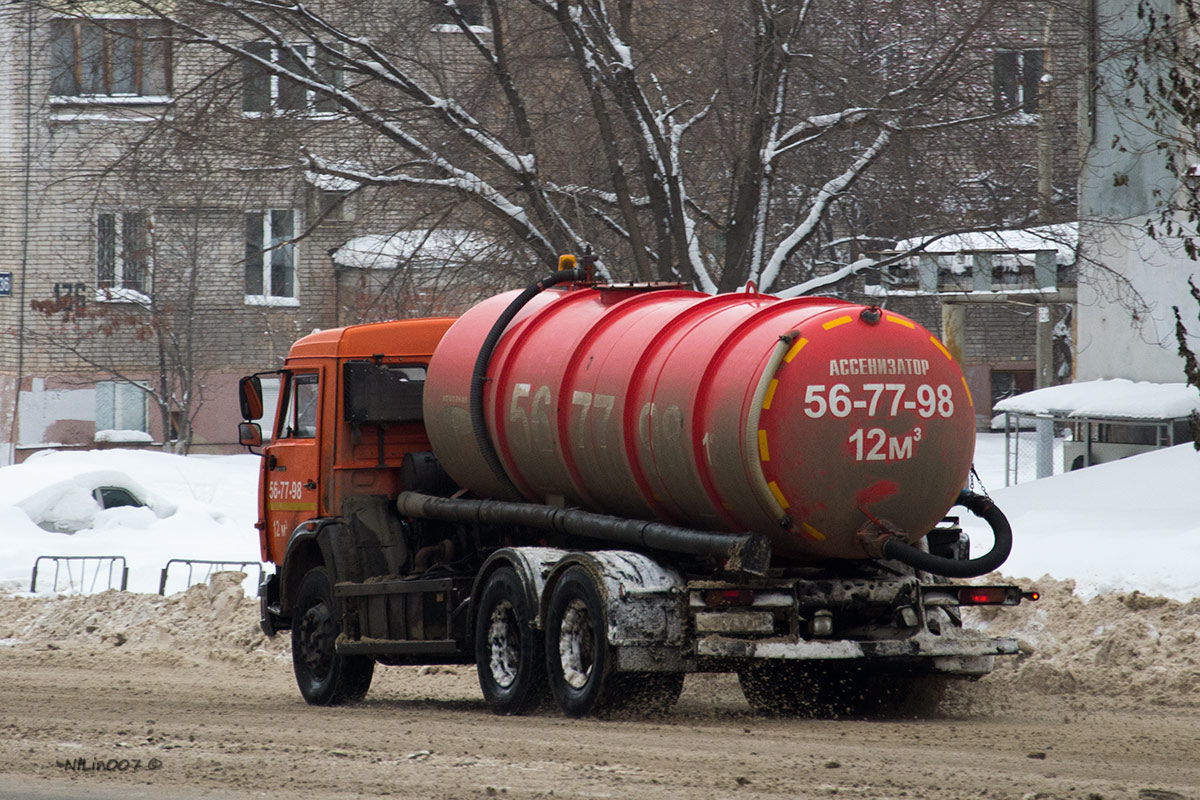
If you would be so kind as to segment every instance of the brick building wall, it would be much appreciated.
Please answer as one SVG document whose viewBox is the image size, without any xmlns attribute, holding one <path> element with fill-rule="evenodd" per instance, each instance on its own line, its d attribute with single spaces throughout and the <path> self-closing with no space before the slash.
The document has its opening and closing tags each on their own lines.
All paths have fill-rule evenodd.
<svg viewBox="0 0 1200 800">
<path fill-rule="evenodd" d="M 0 463 L 23 459 L 31 449 L 48 444 L 91 447 L 104 418 L 121 423 L 103 398 L 115 376 L 156 387 L 160 380 L 160 342 L 169 341 L 193 364 L 192 392 L 201 402 L 195 421 L 195 451 L 236 449 L 236 378 L 247 373 L 279 367 L 294 339 L 339 322 L 339 279 L 329 253 L 356 233 L 388 233 L 406 227 L 426 210 L 413 192 L 396 192 L 376 203 L 373 191 L 358 192 L 354 203 L 363 213 L 329 212 L 344 193 L 328 193 L 288 161 L 284 147 L 298 127 L 332 151 L 367 155 L 374 144 L 333 118 L 244 113 L 241 65 L 212 50 L 177 45 L 170 61 L 175 99 L 137 95 L 116 98 L 64 96 L 52 72 L 56 32 L 64 23 L 39 13 L 30 32 L 24 3 L 0 9 L 0 201 L 0 272 L 13 273 L 13 295 L 0 298 Z M 253 294 L 247 274 L 248 213 L 262 214 L 264 241 L 289 218 L 295 291 Z M 176 130 L 197 136 L 194 143 L 181 136 L 175 149 L 137 153 L 144 133 L 166 109 Z M 419 42 L 429 59 L 454 60 L 462 37 L 431 32 Z M 143 235 L 147 279 L 125 283 L 121 270 L 136 272 L 142 257 L 126 258 L 125 243 Z M 179 90 L 194 85 L 205 75 L 225 102 L 185 100 Z M 144 427 L 156 445 L 169 438 L 153 402 L 145 404 Z M 241 144 L 245 157 L 205 145 L 204 137 Z M 270 254 L 261 256 L 264 283 L 276 279 Z"/>
</svg>

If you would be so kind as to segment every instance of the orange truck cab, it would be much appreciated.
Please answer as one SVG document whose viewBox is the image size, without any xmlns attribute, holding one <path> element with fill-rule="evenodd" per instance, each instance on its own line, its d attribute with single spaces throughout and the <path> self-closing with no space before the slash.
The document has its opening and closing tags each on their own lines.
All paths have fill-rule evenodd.
<svg viewBox="0 0 1200 800">
<path fill-rule="evenodd" d="M 396 497 L 399 471 L 405 455 L 430 449 L 422 419 L 422 390 L 429 357 L 453 319 L 440 318 L 386 322 L 321 331 L 302 338 L 293 345 L 280 374 L 280 399 L 270 443 L 265 448 L 259 499 L 262 560 L 282 566 L 291 536 L 303 522 L 340 515 L 348 498 L 360 500 L 362 496 Z"/>
</svg>

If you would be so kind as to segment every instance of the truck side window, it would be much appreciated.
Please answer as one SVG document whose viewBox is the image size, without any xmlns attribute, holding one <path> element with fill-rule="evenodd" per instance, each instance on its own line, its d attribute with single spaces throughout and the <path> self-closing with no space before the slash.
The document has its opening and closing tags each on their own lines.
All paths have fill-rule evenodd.
<svg viewBox="0 0 1200 800">
<path fill-rule="evenodd" d="M 318 375 L 314 373 L 296 374 L 292 382 L 293 388 L 293 415 L 291 425 L 286 434 L 292 438 L 315 438 L 317 429 L 317 418 L 319 394 L 318 389 Z"/>
</svg>

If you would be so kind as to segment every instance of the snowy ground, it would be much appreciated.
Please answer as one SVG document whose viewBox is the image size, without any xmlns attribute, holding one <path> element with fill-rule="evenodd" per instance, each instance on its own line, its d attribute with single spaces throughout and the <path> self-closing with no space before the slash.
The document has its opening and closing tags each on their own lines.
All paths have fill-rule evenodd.
<svg viewBox="0 0 1200 800">
<path fill-rule="evenodd" d="M 1003 434 L 981 434 L 977 440 L 976 466 L 989 493 L 1008 517 L 1014 532 L 1013 552 L 1001 570 L 1006 576 L 1036 578 L 1046 575 L 1075 581 L 1077 593 L 1085 598 L 1112 591 L 1137 591 L 1184 601 L 1200 597 L 1200 454 L 1189 444 L 1005 488 Z M 972 537 L 974 553 L 981 553 L 990 544 L 990 534 L 979 521 L 964 512 L 964 523 Z"/>
<path fill-rule="evenodd" d="M 0 591 L 27 593 L 35 560 L 42 555 L 123 555 L 129 570 L 128 589 L 140 592 L 158 592 L 161 572 L 171 558 L 258 563 L 256 489 L 258 458 L 250 455 L 177 457 L 155 452 L 112 450 L 81 453 L 45 452 L 20 465 L 0 469 Z M 1037 579 L 1044 575 L 1076 582 L 1076 591 L 1085 597 L 1112 590 L 1135 591 L 1185 600 L 1200 596 L 1200 454 L 1188 445 L 1005 488 L 1003 434 L 980 434 L 975 463 L 983 484 L 1010 519 L 1016 537 L 1012 555 L 1001 571 L 1008 577 Z M 131 489 L 148 507 L 100 510 L 90 498 L 93 488 L 116 485 Z M 978 555 L 990 545 L 990 533 L 960 508 Z M 184 589 L 188 579 L 186 566 L 172 565 L 167 593 Z M 41 562 L 37 592 L 53 591 L 54 563 Z M 85 575 L 85 590 L 108 588 L 106 568 L 99 576 Z M 60 565 L 59 591 L 67 587 L 65 565 Z M 191 577 L 199 582 L 207 576 L 202 566 Z M 80 584 L 77 561 L 70 577 Z M 256 574 L 245 585 L 252 594 Z M 47 529 L 75 529 L 72 535 Z"/>
<path fill-rule="evenodd" d="M 258 457 L 250 455 L 180 457 L 152 451 L 110 450 L 85 452 L 41 452 L 24 463 L 0 469 L 0 590 L 29 591 L 33 567 L 38 556 L 123 555 L 129 570 L 128 589 L 139 592 L 158 592 L 161 572 L 171 559 L 259 562 L 260 554 L 255 524 Z M 90 495 L 96 486 L 119 486 L 129 489 L 148 506 L 143 508 L 122 507 L 101 510 Z M 107 564 L 96 577 L 92 563 L 83 577 L 85 590 L 109 588 Z M 167 593 L 187 588 L 187 568 L 181 565 L 171 565 Z M 43 561 L 39 567 L 38 592 L 53 591 L 55 564 Z M 80 562 L 70 562 L 71 578 L 80 586 Z M 68 586 L 65 562 L 60 568 L 58 589 Z M 207 578 L 207 566 L 193 572 L 196 582 Z M 72 535 L 43 528 L 76 528 Z M 246 581 L 251 592 L 257 572 Z"/>
</svg>

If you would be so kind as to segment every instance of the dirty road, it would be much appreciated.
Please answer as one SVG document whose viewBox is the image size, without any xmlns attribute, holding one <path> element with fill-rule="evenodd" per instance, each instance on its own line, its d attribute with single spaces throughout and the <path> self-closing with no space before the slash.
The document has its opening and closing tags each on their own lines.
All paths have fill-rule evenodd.
<svg viewBox="0 0 1200 800">
<path fill-rule="evenodd" d="M 1050 588 L 1046 604 L 1014 620 L 1027 655 L 980 682 L 954 690 L 942 704 L 913 715 L 871 719 L 764 718 L 751 714 L 732 675 L 689 675 L 680 703 L 669 715 L 568 720 L 551 708 L 529 717 L 496 717 L 484 707 L 472 667 L 380 668 L 367 700 L 358 706 L 326 709 L 306 707 L 294 686 L 286 641 L 265 639 L 254 629 L 254 603 L 219 585 L 171 597 L 120 595 L 55 600 L 0 598 L 0 798 L 78 798 L 318 797 L 479 798 L 850 798 L 1200 800 L 1200 669 L 1196 657 L 1200 607 L 1135 598 L 1095 605 L 1072 599 L 1068 586 Z"/>
</svg>

